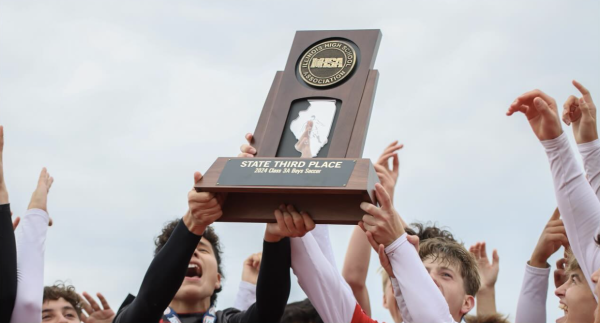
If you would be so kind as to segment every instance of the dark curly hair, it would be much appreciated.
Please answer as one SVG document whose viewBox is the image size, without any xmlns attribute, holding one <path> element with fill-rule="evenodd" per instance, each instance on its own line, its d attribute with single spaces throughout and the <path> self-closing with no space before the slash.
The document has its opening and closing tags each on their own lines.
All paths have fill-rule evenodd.
<svg viewBox="0 0 600 323">
<path fill-rule="evenodd" d="M 209 225 L 203 234 L 202 239 L 209 241 L 212 247 L 214 255 L 216 259 L 218 272 L 223 279 L 225 277 L 223 271 L 221 263 L 221 259 L 222 253 L 219 238 L 212 227 Z M 154 255 L 156 256 L 168 241 L 175 228 L 181 220 L 180 219 L 176 219 L 169 222 L 164 226 L 160 235 L 155 238 L 155 248 Z M 210 300 L 213 305 L 216 301 L 217 297 L 217 293 L 221 292 L 222 288 L 222 286 L 215 290 Z"/>
<path fill-rule="evenodd" d="M 288 304 L 287 304 L 283 315 L 281 319 L 281 323 L 295 323 L 299 322 L 312 323 L 323 323 L 323 321 L 309 299 L 305 299 L 305 300 Z"/>
<path fill-rule="evenodd" d="M 52 286 L 45 286 L 43 293 L 43 303 L 56 300 L 63 298 L 73 306 L 79 318 L 81 318 L 82 306 L 81 300 L 80 296 L 76 292 L 75 287 L 71 285 L 65 285 L 63 282 L 59 281 Z"/>
<path fill-rule="evenodd" d="M 443 227 L 439 227 L 434 223 L 426 222 L 428 223 L 420 223 L 411 223 L 409 228 L 405 228 L 405 231 L 410 235 L 417 235 L 420 241 L 422 242 L 428 239 L 435 238 L 440 238 L 456 242 L 456 241 L 452 233 Z"/>
</svg>

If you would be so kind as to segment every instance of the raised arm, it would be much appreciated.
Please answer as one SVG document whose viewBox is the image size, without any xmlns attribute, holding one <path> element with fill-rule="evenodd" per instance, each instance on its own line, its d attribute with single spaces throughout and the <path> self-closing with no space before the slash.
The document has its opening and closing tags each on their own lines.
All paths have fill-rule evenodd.
<svg viewBox="0 0 600 323">
<path fill-rule="evenodd" d="M 558 207 L 561 213 L 570 245 L 591 289 L 596 288 L 590 277 L 595 270 L 600 267 L 600 250 L 596 247 L 594 239 L 600 228 L 600 202 L 591 188 L 575 158 L 566 136 L 562 131 L 555 100 L 537 89 L 526 93 L 517 98 L 510 107 L 508 115 L 518 111 L 522 112 L 527 116 L 532 129 L 545 148 L 550 164 Z M 580 100 L 582 111 L 581 120 L 592 118 L 590 109 L 585 100 Z"/>
<path fill-rule="evenodd" d="M 560 218 L 560 214 L 556 208 L 550 219 L 541 235 L 529 261 L 526 266 L 521 291 L 519 296 L 515 320 L 515 323 L 541 323 L 546 322 L 546 301 L 548 289 L 548 282 L 551 269 L 547 262 L 551 255 L 558 251 L 561 246 L 568 246 L 568 241 L 563 223 Z"/>
<path fill-rule="evenodd" d="M 47 210 L 47 198 L 53 179 L 44 167 L 41 172 L 36 189 L 33 194 L 27 211 L 23 217 L 21 222 L 16 232 L 17 256 L 17 278 L 18 282 L 16 299 L 11 322 L 15 323 L 22 322 L 41 322 L 43 300 L 44 256 L 46 235 L 50 220 Z"/>
<path fill-rule="evenodd" d="M 5 184 L 3 170 L 3 153 L 4 139 L 3 126 L 0 126 L 0 259 L 3 263 L 0 267 L 0 322 L 9 322 L 13 311 L 17 290 L 17 259 L 15 238 L 13 228 L 13 224 L 11 221 L 11 215 L 8 192 Z"/>
<path fill-rule="evenodd" d="M 393 274 L 389 276 L 396 279 L 391 282 L 399 287 L 400 291 L 394 291 L 403 318 L 408 322 L 455 322 L 451 314 L 447 303 L 445 299 L 424 266 L 415 247 L 409 242 L 400 217 L 394 208 L 386 191 L 380 184 L 376 184 L 376 194 L 381 207 L 365 202 L 360 207 L 367 213 L 359 225 L 366 231 L 367 237 L 375 250 L 385 249 Z M 385 269 L 387 264 L 382 263 Z"/>
<path fill-rule="evenodd" d="M 256 302 L 256 288 L 261 261 L 262 253 L 261 252 L 250 255 L 243 263 L 242 279 L 240 282 L 233 307 L 241 311 L 247 310 L 250 306 Z"/>
<path fill-rule="evenodd" d="M 598 139 L 598 135 L 596 117 L 596 108 L 590 93 L 583 85 L 574 80 L 572 83 L 583 96 L 579 98 L 571 95 L 563 105 L 563 121 L 568 125 L 572 125 L 574 137 L 578 145 L 578 148 L 582 156 L 587 178 L 591 185 L 596 195 L 600 198 L 600 142 Z"/>
<path fill-rule="evenodd" d="M 193 188 L 188 194 L 188 200 L 189 210 L 176 227 L 167 242 L 154 258 L 150 265 L 142 282 L 138 295 L 130 305 L 121 309 L 114 320 L 114 323 L 159 322 L 164 312 L 182 284 L 191 258 L 206 228 L 222 215 L 220 204 L 216 195 L 205 192 L 196 192 Z M 201 178 L 201 174 L 197 172 L 194 176 L 195 183 Z"/>
<path fill-rule="evenodd" d="M 256 303 L 252 304 L 246 311 L 236 313 L 228 317 L 228 321 L 233 323 L 242 322 L 279 322 L 284 312 L 289 296 L 291 284 L 289 269 L 291 265 L 290 242 L 284 233 L 283 235 L 275 223 L 267 224 L 264 237 L 262 255 L 256 288 Z"/>
<path fill-rule="evenodd" d="M 480 316 L 492 315 L 497 313 L 495 295 L 495 286 L 499 272 L 499 258 L 497 250 L 493 250 L 492 257 L 492 261 L 490 264 L 487 254 L 485 242 L 479 242 L 472 246 L 469 250 L 474 256 L 478 265 L 478 269 L 481 279 L 481 286 L 476 296 L 477 302 L 477 315 Z"/>
<path fill-rule="evenodd" d="M 357 226 L 353 231 L 348 246 L 342 271 L 342 275 L 351 288 L 357 300 L 367 315 L 370 315 L 370 303 L 368 290 L 366 286 L 366 282 L 370 260 L 371 251 L 371 247 L 363 231 Z M 380 182 L 392 196 L 393 202 L 393 194 L 399 173 L 399 165 L 398 150 L 402 149 L 403 145 L 398 143 L 397 140 L 388 145 L 376 163 L 375 166 Z M 392 159 L 392 167 L 388 164 Z"/>
<path fill-rule="evenodd" d="M 325 323 L 338 323 L 351 322 L 358 307 L 350 288 L 325 255 L 322 248 L 312 234 L 306 232 L 315 229 L 315 224 L 306 212 L 299 213 L 291 206 L 281 206 L 275 213 L 277 223 L 269 225 L 278 227 L 278 235 L 291 237 L 291 262 L 294 273 L 297 277 L 300 285 Z"/>
</svg>

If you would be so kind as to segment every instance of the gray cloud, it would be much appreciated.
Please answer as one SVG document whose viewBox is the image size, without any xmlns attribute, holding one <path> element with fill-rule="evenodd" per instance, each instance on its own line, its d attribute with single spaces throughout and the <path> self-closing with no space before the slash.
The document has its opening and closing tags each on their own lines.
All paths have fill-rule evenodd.
<svg viewBox="0 0 600 323">
<path fill-rule="evenodd" d="M 594 1 L 430 1 L 426 2 L 308 1 L 301 5 L 280 1 L 232 2 L 162 1 L 72 1 L 2 1 L 0 7 L 0 123 L 6 128 L 5 171 L 15 214 L 23 214 L 42 165 L 57 179 L 50 195 L 49 210 L 56 223 L 47 238 L 45 278 L 47 285 L 58 279 L 70 279 L 80 291 L 103 292 L 115 309 L 128 292 L 136 293 L 152 256 L 153 240 L 163 223 L 184 213 L 194 170 L 205 171 L 217 157 L 236 155 L 245 133 L 253 131 L 275 72 L 283 68 L 296 30 L 381 28 L 383 36 L 376 67 L 381 73 L 364 157 L 376 158 L 388 143 L 397 138 L 407 146 L 401 154 L 401 177 L 394 202 L 406 220 L 435 221 L 452 229 L 467 245 L 484 240 L 501 255 L 501 269 L 497 292 L 498 310 L 514 316 L 524 266 L 555 203 L 549 170 L 543 151 L 521 116 L 506 118 L 503 113 L 515 97 L 526 90 L 541 88 L 561 102 L 576 92 L 569 81 L 576 77 L 594 93 L 600 93 L 599 3 Z M 221 309 L 233 303 L 244 258 L 261 248 L 263 224 L 215 224 L 225 247 L 226 286 L 218 302 Z M 389 314 L 383 309 L 377 258 L 372 254 L 368 282 L 375 319 L 391 322 Z M 337 263 L 341 265 L 352 227 L 333 226 L 332 234 Z M 548 318 L 561 315 L 551 288 L 548 299 Z M 299 300 L 305 297 L 295 284 L 290 300 Z"/>
</svg>

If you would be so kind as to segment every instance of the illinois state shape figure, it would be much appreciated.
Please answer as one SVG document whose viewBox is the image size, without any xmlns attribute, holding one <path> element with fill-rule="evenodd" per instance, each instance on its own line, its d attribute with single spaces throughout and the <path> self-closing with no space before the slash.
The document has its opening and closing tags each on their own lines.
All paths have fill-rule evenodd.
<svg viewBox="0 0 600 323">
<path fill-rule="evenodd" d="M 301 158 L 309 158 L 316 157 L 321 149 L 328 143 L 328 138 L 333 122 L 336 110 L 336 100 L 308 100 L 309 104 L 308 109 L 299 112 L 298 117 L 290 123 L 290 129 L 298 141 L 295 145 L 295 149 L 301 153 Z"/>
</svg>

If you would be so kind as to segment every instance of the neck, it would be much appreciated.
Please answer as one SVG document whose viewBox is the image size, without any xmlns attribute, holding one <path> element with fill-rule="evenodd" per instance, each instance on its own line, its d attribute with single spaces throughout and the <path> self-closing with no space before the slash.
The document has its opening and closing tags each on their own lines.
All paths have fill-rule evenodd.
<svg viewBox="0 0 600 323">
<path fill-rule="evenodd" d="M 187 313 L 192 313 L 205 312 L 209 310 L 210 304 L 210 297 L 208 297 L 197 301 L 191 301 L 187 299 L 180 300 L 178 299 L 173 299 L 169 305 L 175 312 L 180 314 Z"/>
</svg>

